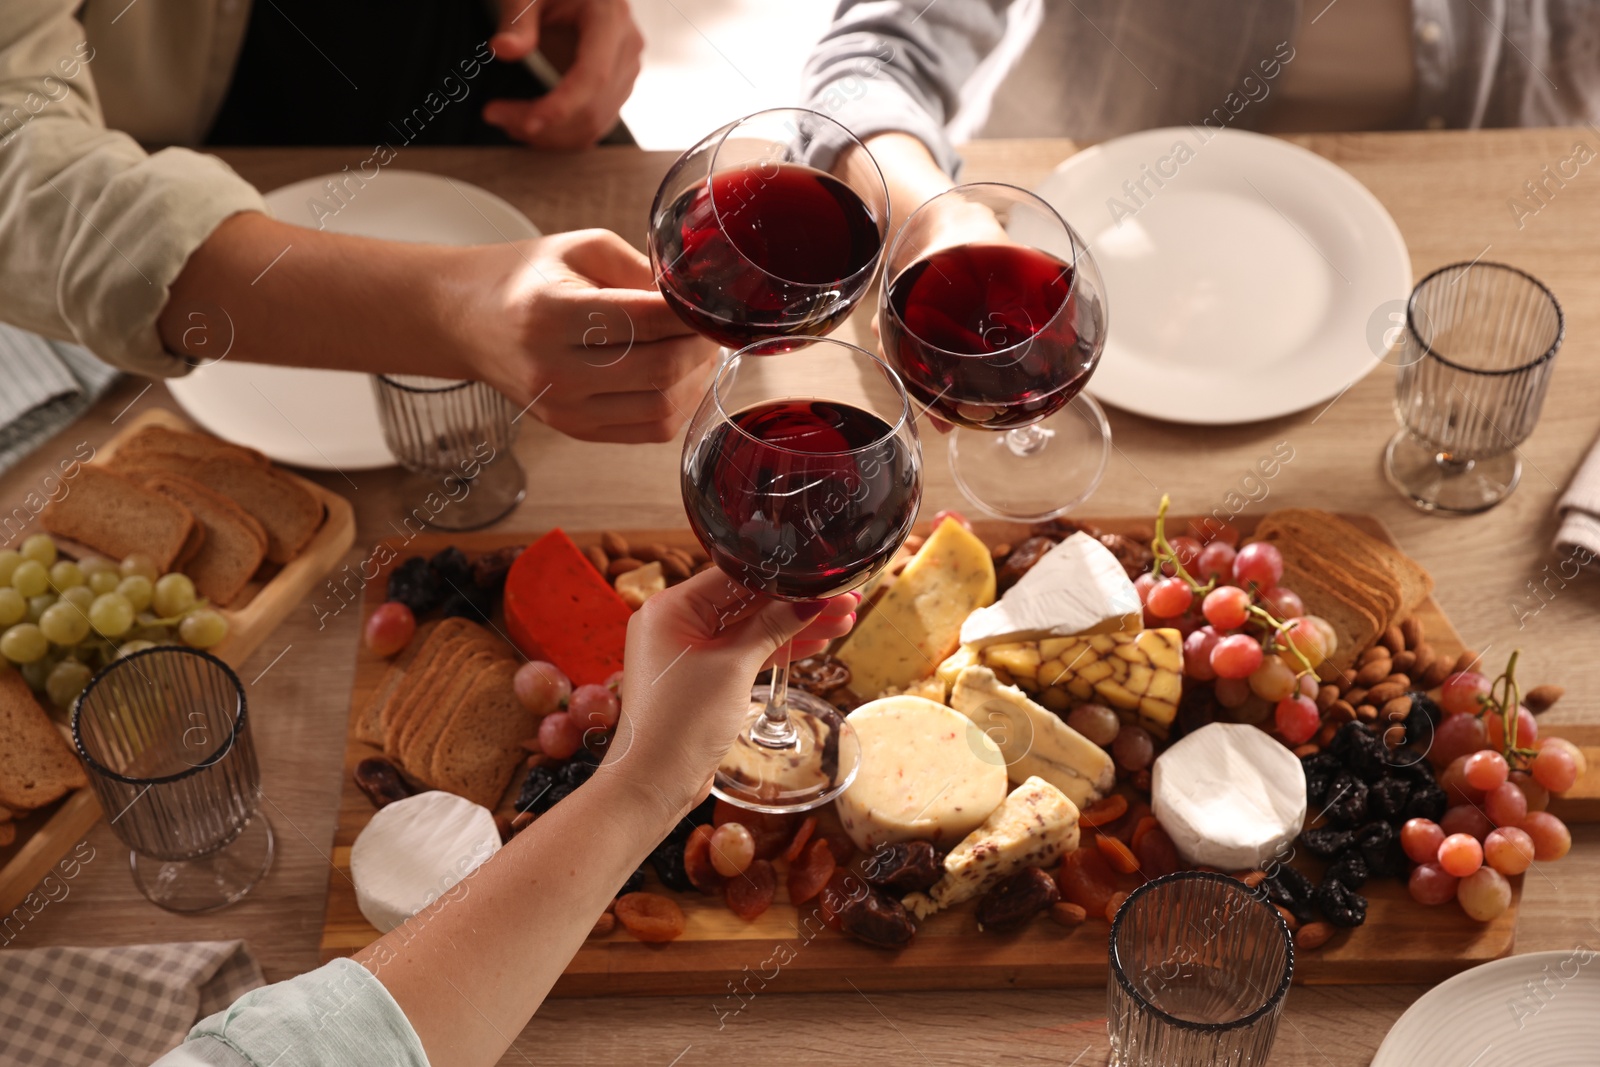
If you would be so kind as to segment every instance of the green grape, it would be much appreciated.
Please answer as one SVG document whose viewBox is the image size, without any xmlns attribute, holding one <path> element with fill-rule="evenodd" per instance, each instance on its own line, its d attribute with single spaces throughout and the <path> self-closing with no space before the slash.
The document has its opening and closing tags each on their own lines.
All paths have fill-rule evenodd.
<svg viewBox="0 0 1600 1067">
<path fill-rule="evenodd" d="M 21 554 L 13 549 L 2 549 L 0 553 L 0 586 L 10 585 L 14 571 L 23 560 Z"/>
<path fill-rule="evenodd" d="M 86 578 L 96 573 L 115 573 L 120 575 L 119 567 L 115 562 L 102 556 L 90 554 L 83 557 L 77 561 L 78 565 Z"/>
<path fill-rule="evenodd" d="M 48 641 L 37 625 L 30 623 L 18 623 L 7 629 L 0 637 L 0 654 L 13 663 L 26 664 L 35 662 L 43 658 L 48 650 Z"/>
<path fill-rule="evenodd" d="M 45 593 L 28 599 L 28 612 L 27 621 L 35 623 L 39 622 L 43 614 L 60 599 L 54 593 Z"/>
<path fill-rule="evenodd" d="M 15 568 L 12 574 L 11 583 L 14 588 L 25 597 L 37 596 L 46 592 L 49 587 L 49 574 L 45 566 L 36 560 L 26 559 Z"/>
<path fill-rule="evenodd" d="M 182 641 L 190 647 L 202 649 L 210 648 L 221 642 L 226 637 L 228 630 L 227 620 L 217 611 L 203 608 L 194 611 L 183 618 L 179 626 L 179 635 Z"/>
<path fill-rule="evenodd" d="M 27 614 L 27 601 L 15 589 L 4 585 L 0 590 L 0 628 L 4 628 L 23 620 Z"/>
<path fill-rule="evenodd" d="M 60 707 L 69 707 L 83 690 L 92 676 L 92 672 L 88 666 L 74 659 L 69 658 L 63 660 L 52 668 L 45 680 L 44 688 L 50 700 Z"/>
<path fill-rule="evenodd" d="M 49 674 L 57 664 L 54 657 L 47 655 L 31 663 L 20 665 L 19 673 L 35 693 L 44 691 Z"/>
<path fill-rule="evenodd" d="M 142 575 L 135 575 L 122 578 L 115 591 L 127 598 L 133 605 L 136 611 L 144 611 L 150 607 L 153 597 L 153 587 L 152 580 Z"/>
<path fill-rule="evenodd" d="M 22 556 L 26 559 L 36 561 L 44 567 L 48 567 L 56 561 L 57 555 L 56 545 L 51 537 L 47 534 L 40 533 L 28 537 L 23 541 L 20 551 Z"/>
<path fill-rule="evenodd" d="M 133 626 L 135 613 L 132 603 L 123 595 L 114 592 L 98 597 L 91 606 L 88 617 L 89 623 L 97 633 L 109 638 L 113 638 L 123 635 Z"/>
<path fill-rule="evenodd" d="M 62 602 L 51 606 L 43 612 L 38 622 L 38 628 L 48 640 L 58 645 L 69 647 L 77 644 L 88 636 L 90 628 L 90 619 L 72 603 Z"/>
<path fill-rule="evenodd" d="M 186 614 L 195 603 L 196 593 L 192 580 L 180 573 L 175 572 L 164 575 L 156 581 L 153 592 L 152 605 L 158 616 L 165 618 L 173 618 Z"/>
<path fill-rule="evenodd" d="M 151 644 L 170 643 L 172 639 L 172 634 L 169 627 L 151 624 L 140 624 L 128 635 L 130 639 L 141 640 Z"/>
<path fill-rule="evenodd" d="M 82 585 L 86 582 L 83 573 L 75 562 L 68 560 L 59 560 L 50 567 L 49 576 L 51 588 L 58 592 L 63 592 L 67 589 Z"/>
<path fill-rule="evenodd" d="M 115 570 L 107 571 L 102 570 L 87 574 L 87 587 L 96 595 L 102 595 L 116 591 L 122 579 L 119 572 Z"/>
<path fill-rule="evenodd" d="M 151 648 L 157 647 L 155 642 L 143 639 L 135 639 L 124 642 L 117 650 L 116 659 L 124 658 L 136 652 Z"/>
<path fill-rule="evenodd" d="M 120 566 L 120 572 L 125 578 L 136 575 L 141 576 L 154 583 L 159 576 L 159 572 L 153 560 L 147 555 L 140 553 L 135 553 L 122 560 Z"/>
<path fill-rule="evenodd" d="M 60 599 L 64 602 L 70 603 L 76 606 L 86 614 L 95 597 L 93 590 L 87 586 L 76 586 L 62 593 Z"/>
</svg>

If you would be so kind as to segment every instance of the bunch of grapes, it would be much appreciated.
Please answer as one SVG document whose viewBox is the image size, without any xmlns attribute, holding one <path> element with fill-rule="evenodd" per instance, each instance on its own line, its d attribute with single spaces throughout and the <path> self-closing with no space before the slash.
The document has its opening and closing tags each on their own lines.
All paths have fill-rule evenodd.
<svg viewBox="0 0 1600 1067">
<path fill-rule="evenodd" d="M 1516 651 L 1512 653 L 1505 672 L 1494 680 L 1474 671 L 1453 673 L 1444 681 L 1439 702 L 1442 713 L 1428 756 L 1451 803 L 1439 821 L 1412 819 L 1402 829 L 1401 844 L 1416 866 L 1410 876 L 1410 894 L 1422 904 L 1440 904 L 1454 898 L 1469 916 L 1485 922 L 1504 912 L 1512 899 L 1508 877 L 1524 873 L 1533 863 L 1559 860 L 1571 849 L 1571 832 L 1559 818 L 1545 810 L 1552 795 L 1567 792 L 1588 769 L 1581 748 L 1564 738 L 1540 738 L 1536 719 L 1520 699 L 1515 678 Z"/>
<path fill-rule="evenodd" d="M 15 664 L 32 688 L 63 708 L 71 705 L 97 669 L 118 658 L 155 645 L 180 643 L 195 648 L 209 648 L 221 642 L 228 632 L 227 619 L 197 596 L 192 580 L 180 573 L 159 574 L 152 560 L 136 554 L 118 562 L 91 556 L 76 561 L 61 557 L 54 541 L 47 533 L 27 537 L 18 550 L 0 550 L 0 669 Z"/>
<path fill-rule="evenodd" d="M 1239 531 L 1228 523 L 1207 523 L 1205 542 L 1191 536 L 1166 537 L 1164 526 L 1169 499 L 1162 497 L 1152 547 L 1156 558 L 1151 571 L 1135 579 L 1147 626 L 1174 626 L 1184 634 L 1185 675 L 1197 681 L 1213 682 L 1217 703 L 1236 712 L 1240 720 L 1262 722 L 1270 713 L 1279 736 L 1292 747 L 1308 741 L 1320 728 L 1320 712 L 1313 699 L 1319 686 L 1314 669 L 1338 648 L 1332 625 L 1317 616 L 1306 615 L 1301 597 L 1280 584 L 1284 562 L 1277 547 L 1266 541 L 1239 546 Z"/>
</svg>

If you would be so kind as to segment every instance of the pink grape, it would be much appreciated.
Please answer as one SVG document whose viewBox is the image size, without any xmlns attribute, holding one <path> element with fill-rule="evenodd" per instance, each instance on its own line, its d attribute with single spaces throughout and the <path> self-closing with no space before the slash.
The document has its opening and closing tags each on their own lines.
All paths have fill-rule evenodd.
<svg viewBox="0 0 1600 1067">
<path fill-rule="evenodd" d="M 513 676 L 513 691 L 524 707 L 536 715 L 546 715 L 557 710 L 563 700 L 569 697 L 573 687 L 564 673 L 552 663 L 535 660 L 521 665 Z"/>
<path fill-rule="evenodd" d="M 620 714 L 620 704 L 616 693 L 606 686 L 590 684 L 581 686 L 573 690 L 568 702 L 568 713 L 585 730 L 596 729 L 604 731 L 612 729 L 617 725 Z"/>
<path fill-rule="evenodd" d="M 1438 862 L 1445 872 L 1459 878 L 1467 877 L 1482 866 L 1483 858 L 1483 849 L 1479 839 L 1467 833 L 1457 833 L 1447 836 L 1440 846 Z"/>
<path fill-rule="evenodd" d="M 1253 542 L 1238 550 L 1234 565 L 1234 579 L 1242 586 L 1248 587 L 1252 582 L 1257 590 L 1265 592 L 1275 587 L 1283 572 L 1283 560 L 1278 548 L 1268 542 Z"/>
<path fill-rule="evenodd" d="M 1446 793 L 1452 803 L 1456 804 L 1473 805 L 1481 804 L 1485 791 L 1476 789 L 1466 780 L 1465 769 L 1470 756 L 1458 756 L 1438 774 L 1437 783 Z"/>
<path fill-rule="evenodd" d="M 1307 673 L 1299 675 L 1298 682 L 1298 687 L 1301 694 L 1314 700 L 1320 688 L 1318 679 L 1314 674 Z"/>
<path fill-rule="evenodd" d="M 1450 807 L 1441 819 L 1439 825 L 1446 836 L 1467 835 L 1481 841 L 1495 828 L 1486 816 L 1476 807 L 1464 804 Z"/>
<path fill-rule="evenodd" d="M 1231 709 L 1240 707 L 1253 695 L 1245 678 L 1236 678 L 1218 677 L 1214 687 L 1214 694 L 1220 706 Z"/>
<path fill-rule="evenodd" d="M 1263 699 L 1274 703 L 1288 698 L 1296 694 L 1298 685 L 1294 672 L 1281 657 L 1275 655 L 1264 658 L 1260 666 L 1249 677 L 1248 681 L 1253 692 Z"/>
<path fill-rule="evenodd" d="M 1090 703 L 1075 707 L 1066 718 L 1067 725 L 1095 744 L 1104 748 L 1110 746 L 1115 740 L 1122 727 L 1119 716 L 1111 709 L 1102 705 Z"/>
<path fill-rule="evenodd" d="M 1286 587 L 1278 586 L 1262 594 L 1261 599 L 1265 607 L 1278 619 L 1285 620 L 1304 614 L 1304 603 L 1299 595 Z"/>
<path fill-rule="evenodd" d="M 1182 615 L 1191 605 L 1193 598 L 1193 591 L 1189 584 L 1181 578 L 1173 577 L 1162 579 L 1154 584 L 1146 600 L 1146 606 L 1150 612 L 1162 618 L 1172 618 Z"/>
<path fill-rule="evenodd" d="M 1321 630 L 1310 617 L 1299 617 L 1292 620 L 1290 625 L 1284 632 L 1284 639 L 1290 646 L 1301 654 L 1312 667 L 1320 665 L 1329 653 L 1329 646 Z"/>
<path fill-rule="evenodd" d="M 1248 609 L 1251 599 L 1246 591 L 1234 586 L 1220 586 L 1207 594 L 1202 602 L 1202 613 L 1210 624 L 1220 631 L 1235 629 L 1243 626 L 1248 617 Z"/>
<path fill-rule="evenodd" d="M 1133 724 L 1128 724 L 1121 727 L 1113 743 L 1112 750 L 1115 762 L 1125 770 L 1136 771 L 1149 767 L 1154 758 L 1154 746 L 1150 735 L 1143 727 Z"/>
<path fill-rule="evenodd" d="M 1219 639 L 1211 654 L 1211 666 L 1220 678 L 1247 678 L 1262 664 L 1263 654 L 1261 645 L 1255 638 L 1242 634 L 1235 634 Z"/>
<path fill-rule="evenodd" d="M 1571 835 L 1569 829 L 1559 818 L 1547 812 L 1537 812 L 1527 815 L 1520 827 L 1531 837 L 1535 850 L 1535 859 L 1541 862 L 1558 860 L 1567 854 L 1571 846 Z"/>
<path fill-rule="evenodd" d="M 1550 797 L 1549 791 L 1530 776 L 1527 772 L 1515 771 L 1509 775 L 1509 780 L 1523 792 L 1530 812 L 1544 811 L 1547 807 Z"/>
<path fill-rule="evenodd" d="M 1506 782 L 1509 772 L 1509 767 L 1504 757 L 1497 751 L 1485 750 L 1471 754 L 1467 759 L 1464 766 L 1464 775 L 1466 782 L 1474 788 L 1487 793 Z"/>
<path fill-rule="evenodd" d="M 1232 524 L 1213 517 L 1209 517 L 1198 523 L 1191 523 L 1190 529 L 1196 535 L 1196 539 L 1205 544 L 1222 543 L 1232 547 L 1237 547 L 1240 536 L 1238 528 Z"/>
<path fill-rule="evenodd" d="M 545 716 L 538 727 L 538 740 L 543 753 L 555 759 L 567 759 L 574 755 L 583 742 L 583 728 L 566 712 L 557 712 Z"/>
<path fill-rule="evenodd" d="M 1408 887 L 1412 898 L 1422 905 L 1437 906 L 1456 898 L 1459 879 L 1447 873 L 1435 862 L 1429 862 L 1414 868 L 1410 874 Z"/>
<path fill-rule="evenodd" d="M 1535 748 L 1538 740 L 1538 728 L 1536 719 L 1526 707 L 1519 707 L 1516 719 L 1517 727 L 1515 746 L 1519 748 Z M 1489 747 L 1499 750 L 1507 748 L 1504 727 L 1503 715 L 1496 713 L 1492 713 L 1485 716 L 1486 728 L 1486 742 Z"/>
<path fill-rule="evenodd" d="M 1151 573 L 1146 572 L 1139 575 L 1133 582 L 1134 587 L 1139 596 L 1141 605 L 1146 604 L 1152 588 L 1156 580 Z"/>
<path fill-rule="evenodd" d="M 1457 758 L 1465 756 L 1484 748 L 1486 743 L 1486 733 L 1484 721 L 1472 715 L 1448 715 L 1442 719 L 1435 729 L 1433 741 L 1428 753 L 1429 761 L 1437 768 L 1444 768 Z"/>
<path fill-rule="evenodd" d="M 1414 863 L 1423 864 L 1435 862 L 1438 854 L 1438 849 L 1446 835 L 1439 825 L 1432 820 L 1424 818 L 1414 818 L 1407 821 L 1401 828 L 1400 837 L 1402 847 L 1406 854 Z"/>
<path fill-rule="evenodd" d="M 1480 867 L 1469 876 L 1462 878 L 1457 887 L 1457 898 L 1464 912 L 1470 917 L 1481 922 L 1489 922 L 1509 909 L 1512 894 L 1510 886 L 1504 875 L 1490 867 Z"/>
<path fill-rule="evenodd" d="M 1215 540 L 1204 546 L 1196 561 L 1197 576 L 1203 581 L 1214 577 L 1223 580 L 1231 579 L 1236 550 L 1226 542 Z"/>
<path fill-rule="evenodd" d="M 1289 745 L 1303 744 L 1315 735 L 1320 726 L 1320 714 L 1314 702 L 1303 694 L 1280 700 L 1275 708 L 1275 724 L 1279 733 Z"/>
<path fill-rule="evenodd" d="M 1498 827 L 1517 826 L 1527 817 L 1528 813 L 1526 797 L 1517 786 L 1509 782 L 1504 782 L 1486 794 L 1482 807 L 1488 819 Z"/>
<path fill-rule="evenodd" d="M 1210 655 L 1218 639 L 1217 634 L 1208 626 L 1195 630 L 1184 639 L 1184 653 L 1185 675 L 1199 681 L 1208 681 L 1215 680 L 1217 676 L 1210 663 Z"/>
<path fill-rule="evenodd" d="M 1488 695 L 1492 684 L 1483 674 L 1472 671 L 1454 673 L 1446 677 L 1441 687 L 1440 707 L 1448 714 L 1476 714 L 1481 710 L 1480 697 Z"/>
<path fill-rule="evenodd" d="M 1185 570 L 1192 572 L 1202 550 L 1202 545 L 1196 538 L 1185 535 L 1181 535 L 1170 539 L 1171 546 L 1176 557 Z"/>
<path fill-rule="evenodd" d="M 1531 836 L 1519 827 L 1499 827 L 1489 834 L 1484 843 L 1485 862 L 1503 875 L 1512 876 L 1525 872 L 1535 859 L 1535 848 Z"/>
<path fill-rule="evenodd" d="M 1566 748 L 1552 742 L 1561 739 L 1547 739 L 1541 747 L 1531 766 L 1531 772 L 1535 780 L 1548 791 L 1554 793 L 1563 793 L 1572 788 L 1580 775 L 1577 762 Z"/>
</svg>

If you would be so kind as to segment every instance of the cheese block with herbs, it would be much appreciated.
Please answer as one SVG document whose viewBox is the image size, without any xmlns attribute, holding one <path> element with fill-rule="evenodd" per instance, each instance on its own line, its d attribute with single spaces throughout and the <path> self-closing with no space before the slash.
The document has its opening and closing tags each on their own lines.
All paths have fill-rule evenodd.
<svg viewBox="0 0 1600 1067">
<path fill-rule="evenodd" d="M 1102 797 L 1115 785 L 1115 767 L 1109 753 L 1066 724 L 1060 717 L 1033 702 L 1018 687 L 1005 685 L 987 667 L 973 666 L 962 670 L 950 695 L 950 706 L 972 721 L 997 744 L 1006 761 L 1009 779 L 1018 783 L 1037 776 L 1058 788 L 1082 809 Z"/>
<path fill-rule="evenodd" d="M 978 897 L 1025 867 L 1045 867 L 1079 845 L 1078 808 L 1062 791 L 1036 776 L 1019 785 L 987 819 L 945 856 L 943 877 L 925 894 L 911 893 L 902 903 L 919 918 Z"/>
<path fill-rule="evenodd" d="M 1103 702 L 1162 738 L 1167 737 L 1182 695 L 1183 661 L 1181 633 L 1174 628 L 1159 628 L 1130 633 L 1112 633 L 997 644 L 978 650 L 979 662 L 995 671 L 1003 681 L 1011 681 L 1053 711 L 1062 712 L 1083 702 Z"/>
<path fill-rule="evenodd" d="M 527 658 L 550 660 L 576 685 L 599 684 L 621 668 L 627 626 L 632 610 L 561 529 L 554 529 L 528 546 L 512 565 L 504 584 L 504 619 L 511 640 Z"/>
<path fill-rule="evenodd" d="M 1059 543 L 1039 559 L 994 605 L 972 612 L 961 627 L 961 645 L 981 647 L 995 643 L 1037 640 L 1042 638 L 1118 632 L 1136 633 L 1142 625 L 1142 608 L 1137 592 L 1118 559 L 1099 541 L 1079 531 Z"/>
<path fill-rule="evenodd" d="M 946 519 L 931 535 L 871 611 L 863 617 L 835 655 L 851 672 L 851 689 L 860 697 L 871 699 L 890 690 L 900 690 L 929 675 L 957 646 L 962 623 L 975 610 L 994 601 L 996 582 L 990 549 L 968 529 L 954 519 Z"/>
</svg>

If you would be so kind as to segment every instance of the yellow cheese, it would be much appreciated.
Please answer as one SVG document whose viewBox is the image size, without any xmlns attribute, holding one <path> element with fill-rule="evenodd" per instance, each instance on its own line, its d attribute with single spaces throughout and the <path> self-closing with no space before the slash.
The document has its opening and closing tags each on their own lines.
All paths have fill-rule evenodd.
<svg viewBox="0 0 1600 1067">
<path fill-rule="evenodd" d="M 963 645 L 938 665 L 935 675 L 944 685 L 947 691 L 954 687 L 962 669 L 979 664 L 978 650 L 971 646 Z"/>
<path fill-rule="evenodd" d="M 1144 725 L 1159 737 L 1166 737 L 1175 718 L 1182 693 L 1183 664 L 1181 635 L 1175 628 L 1145 629 L 1136 634 L 1110 633 L 991 645 L 979 651 L 979 660 L 1000 678 L 1037 697 L 1045 707 L 1059 713 L 1084 702 L 1101 702 Z"/>
<path fill-rule="evenodd" d="M 851 689 L 859 696 L 870 699 L 888 690 L 901 690 L 932 673 L 957 647 L 961 625 L 972 611 L 993 602 L 996 588 L 993 564 L 989 550 L 972 532 L 949 518 L 936 529 L 893 584 L 835 654 L 852 672 Z"/>
</svg>

